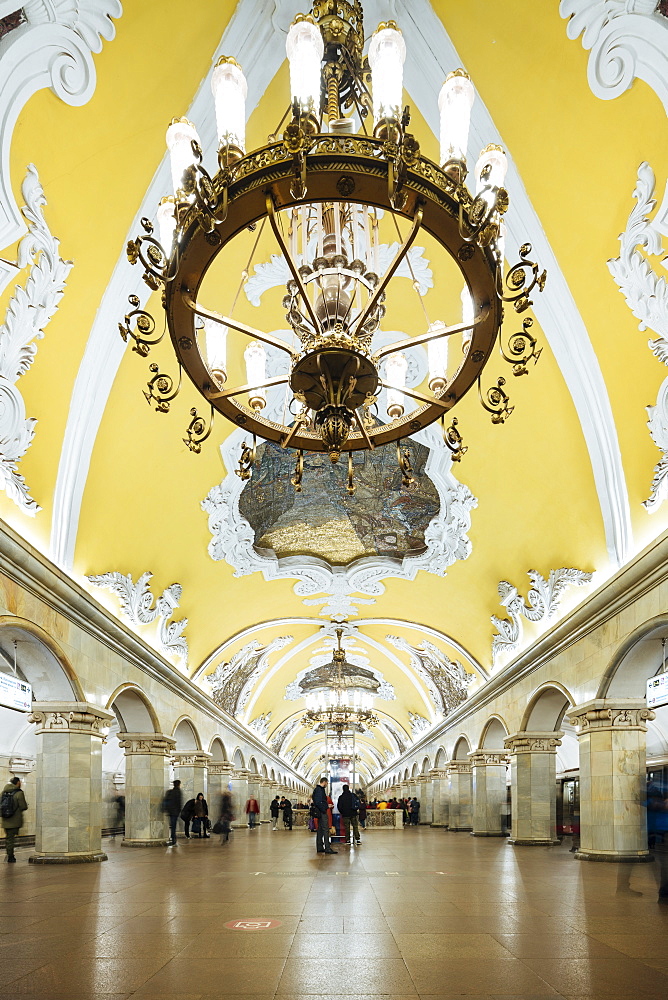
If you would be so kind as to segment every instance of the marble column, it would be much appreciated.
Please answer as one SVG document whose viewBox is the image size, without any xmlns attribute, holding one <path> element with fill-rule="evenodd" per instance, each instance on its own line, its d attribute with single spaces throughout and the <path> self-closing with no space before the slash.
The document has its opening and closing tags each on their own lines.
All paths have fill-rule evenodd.
<svg viewBox="0 0 668 1000">
<path fill-rule="evenodd" d="M 190 799 L 195 798 L 198 793 L 202 792 L 206 799 L 208 789 L 207 774 L 208 766 L 211 759 L 211 753 L 199 750 L 175 751 L 171 754 L 174 764 L 174 778 L 180 780 L 184 803 Z"/>
<path fill-rule="evenodd" d="M 29 808 L 23 815 L 23 824 L 19 832 L 20 837 L 29 837 L 35 835 L 36 774 L 35 768 L 36 763 L 34 758 L 16 755 L 10 758 L 9 769 L 9 775 L 19 777 L 21 781 L 21 787 L 24 792 Z"/>
<path fill-rule="evenodd" d="M 556 754 L 563 732 L 520 732 L 509 736 L 503 741 L 511 763 L 511 787 L 512 821 L 510 843 L 517 845 L 550 845 L 559 843 L 556 828 Z"/>
<path fill-rule="evenodd" d="M 504 751 L 478 750 L 468 754 L 472 767 L 472 835 L 477 836 L 502 836 L 504 832 L 502 825 L 502 811 L 505 812 L 505 805 L 507 798 L 507 776 L 506 772 L 507 758 Z"/>
<path fill-rule="evenodd" d="M 427 775 L 422 775 L 419 781 L 417 797 L 420 803 L 419 821 L 420 825 L 431 825 L 433 821 L 433 783 L 431 778 Z"/>
<path fill-rule="evenodd" d="M 449 830 L 455 832 L 464 831 L 469 833 L 472 829 L 472 770 L 471 763 L 467 760 L 450 760 L 446 767 L 448 779 Z"/>
<path fill-rule="evenodd" d="M 651 860 L 647 845 L 646 800 L 646 722 L 656 715 L 646 708 L 645 699 L 594 699 L 568 712 L 569 721 L 578 727 L 580 774 L 580 847 L 575 857 L 582 860 L 618 862 L 639 862 Z"/>
<path fill-rule="evenodd" d="M 244 809 L 249 796 L 248 794 L 249 784 L 248 780 L 250 772 L 245 769 L 237 769 L 232 772 L 231 776 L 233 803 L 235 819 L 231 825 L 235 828 L 242 828 L 248 825 L 248 819 Z"/>
<path fill-rule="evenodd" d="M 122 733 L 118 734 L 119 744 L 125 751 L 125 832 L 122 847 L 139 847 L 164 846 L 167 841 L 167 821 L 161 809 L 161 804 L 169 784 L 169 763 L 175 740 L 160 733 Z"/>
<path fill-rule="evenodd" d="M 29 858 L 30 863 L 49 864 L 105 861 L 107 857 L 101 848 L 102 793 L 102 770 L 101 747 L 105 735 L 104 728 L 114 717 L 110 712 L 85 702 L 35 702 L 29 720 L 37 725 L 36 787 L 35 792 L 36 830 L 35 854 Z"/>
<path fill-rule="evenodd" d="M 270 779 L 261 779 L 259 800 L 260 808 L 260 822 L 268 823 L 270 820 L 270 804 L 273 797 L 273 785 Z"/>
<path fill-rule="evenodd" d="M 207 786 L 208 784 L 207 796 L 209 811 L 209 815 L 212 823 L 216 822 L 219 816 L 222 794 L 227 791 L 233 769 L 233 765 L 227 761 L 219 762 L 214 762 L 210 761 L 207 767 Z"/>
<path fill-rule="evenodd" d="M 447 771 L 436 768 L 429 772 L 432 783 L 432 797 L 433 807 L 432 826 L 437 827 L 448 827 L 448 786 Z"/>
</svg>

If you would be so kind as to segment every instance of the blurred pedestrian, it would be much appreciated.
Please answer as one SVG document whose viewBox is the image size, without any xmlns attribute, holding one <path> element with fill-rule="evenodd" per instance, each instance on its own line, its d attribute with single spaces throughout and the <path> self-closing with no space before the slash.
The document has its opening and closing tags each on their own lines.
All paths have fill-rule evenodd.
<svg viewBox="0 0 668 1000">
<path fill-rule="evenodd" d="M 231 830 L 231 824 L 234 819 L 233 804 L 232 797 L 229 792 L 223 792 L 221 798 L 220 815 L 220 819 L 213 831 L 221 834 L 221 839 L 220 844 L 223 846 L 228 843 Z"/>
<path fill-rule="evenodd" d="M 185 828 L 185 838 L 190 840 L 190 833 L 191 823 L 194 817 L 195 811 L 195 798 L 187 800 L 181 812 L 180 817 L 183 820 Z"/>
<path fill-rule="evenodd" d="M 293 809 L 291 800 L 284 798 L 282 803 L 283 813 L 283 820 L 284 828 L 291 831 L 292 830 L 293 816 Z"/>
<path fill-rule="evenodd" d="M 197 834 L 199 838 L 203 838 L 208 839 L 208 807 L 207 802 L 202 792 L 197 794 L 193 807 L 192 832 Z"/>
<path fill-rule="evenodd" d="M 14 851 L 15 838 L 18 831 L 23 826 L 23 813 L 28 807 L 24 793 L 21 788 L 21 780 L 14 775 L 4 787 L 0 800 L 0 816 L 5 833 L 5 847 L 8 863 L 15 863 L 16 859 Z"/>
<path fill-rule="evenodd" d="M 270 811 L 272 826 L 272 830 L 276 830 L 277 828 L 278 821 L 280 809 L 280 801 L 277 795 L 272 801 L 270 805 Z"/>
<path fill-rule="evenodd" d="M 260 811 L 259 804 L 255 798 L 251 796 L 246 802 L 245 811 L 248 821 L 248 825 L 250 829 L 254 829 L 257 821 L 257 817 Z"/>
<path fill-rule="evenodd" d="M 163 800 L 163 812 L 169 816 L 170 838 L 167 846 L 176 846 L 176 830 L 177 822 L 182 810 L 182 798 L 181 783 L 179 779 L 173 780 L 173 787 L 167 791 Z"/>
</svg>

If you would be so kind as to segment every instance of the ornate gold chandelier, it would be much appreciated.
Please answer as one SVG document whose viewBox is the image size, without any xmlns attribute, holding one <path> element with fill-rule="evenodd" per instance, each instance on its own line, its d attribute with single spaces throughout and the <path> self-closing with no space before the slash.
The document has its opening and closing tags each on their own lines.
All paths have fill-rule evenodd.
<svg viewBox="0 0 668 1000">
<path fill-rule="evenodd" d="M 344 672 L 346 665 L 346 656 L 341 644 L 343 628 L 336 628 L 337 646 L 333 651 L 332 666 L 336 678 L 332 686 L 327 692 L 322 691 L 306 696 L 307 711 L 301 721 L 306 728 L 320 727 L 336 734 L 340 741 L 344 733 L 360 732 L 369 727 L 378 725 L 378 718 L 373 711 L 373 695 L 352 688 L 347 684 Z"/>
<path fill-rule="evenodd" d="M 483 388 L 482 375 L 496 345 L 516 376 L 539 356 L 529 317 L 504 345 L 500 337 L 505 302 L 523 314 L 534 288 L 543 289 L 546 274 L 530 259 L 531 245 L 521 246 L 519 261 L 504 274 L 505 154 L 496 144 L 485 147 L 475 167 L 473 192 L 468 189 L 466 156 L 473 87 L 463 69 L 450 73 L 440 93 L 440 165 L 425 158 L 409 127 L 409 108 L 401 109 L 405 42 L 394 21 L 383 23 L 373 35 L 367 58 L 363 54 L 362 8 L 359 0 L 320 0 L 309 15 L 297 15 L 286 40 L 291 82 L 290 120 L 281 135 L 259 149 L 245 152 L 245 78 L 234 58 L 221 57 L 211 76 L 219 137 L 218 172 L 212 177 L 202 165 L 202 151 L 195 127 L 185 119 L 174 120 L 167 131 L 175 195 L 163 199 L 157 213 L 159 239 L 150 220 L 141 220 L 145 232 L 127 245 L 130 263 L 140 262 L 150 289 L 161 290 L 167 325 L 180 370 L 176 379 L 152 364 L 145 397 L 164 413 L 179 391 L 183 369 L 206 402 L 203 414 L 193 407 L 184 442 L 199 453 L 217 411 L 253 437 L 243 445 L 238 474 L 247 479 L 252 472 L 256 436 L 296 450 L 295 486 L 300 490 L 304 452 L 327 452 L 334 463 L 347 451 L 352 492 L 352 452 L 395 441 L 406 485 L 411 481 L 410 456 L 399 443 L 440 418 L 445 442 L 457 461 L 465 451 L 455 417 L 446 428 L 446 416 L 473 385 L 494 423 L 503 423 L 512 410 L 503 377 Z M 241 233 L 259 230 L 256 245 L 267 221 L 290 274 L 281 303 L 292 333 L 291 342 L 208 307 L 200 295 L 207 270 Z M 412 274 L 410 251 L 420 231 L 429 234 L 457 266 L 464 304 L 462 320 L 448 327 L 442 320 L 426 323 L 408 337 L 379 348 L 373 343 L 384 315 L 389 284 L 403 265 Z M 162 338 L 152 316 L 134 295 L 119 332 L 143 358 Z M 406 387 L 407 352 L 422 344 L 428 349 L 429 375 L 426 386 Z M 380 231 L 393 228 L 401 240 L 386 269 L 379 267 Z M 282 420 L 264 416 L 268 391 L 277 385 L 285 389 Z M 267 346 L 281 353 L 284 363 L 278 374 L 267 377 Z M 448 341 L 461 337 L 462 359 L 448 370 Z M 245 342 L 245 378 L 229 375 L 240 367 L 239 338 Z M 236 335 L 234 364 L 228 365 L 228 333 Z M 385 414 L 379 413 L 379 394 L 385 390 Z M 409 231 L 401 238 L 399 223 L 408 220 Z"/>
</svg>

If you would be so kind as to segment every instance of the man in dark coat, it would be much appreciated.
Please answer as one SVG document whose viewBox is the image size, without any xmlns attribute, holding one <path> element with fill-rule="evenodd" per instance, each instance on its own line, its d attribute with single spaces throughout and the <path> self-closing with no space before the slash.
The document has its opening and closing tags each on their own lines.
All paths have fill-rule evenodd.
<svg viewBox="0 0 668 1000">
<path fill-rule="evenodd" d="M 293 812 L 292 801 L 285 797 L 282 802 L 283 820 L 284 828 L 288 830 L 292 830 Z"/>
<path fill-rule="evenodd" d="M 2 800 L 9 802 L 9 808 L 14 808 L 10 816 L 2 815 L 2 825 L 5 830 L 7 863 L 15 863 L 14 845 L 17 832 L 23 824 L 23 812 L 28 808 L 24 793 L 21 789 L 21 780 L 15 776 L 5 785 L 2 791 Z"/>
<path fill-rule="evenodd" d="M 332 854 L 337 854 L 338 852 L 332 849 L 329 837 L 329 822 L 327 794 L 325 790 L 327 783 L 327 778 L 323 777 L 316 786 L 312 794 L 313 809 L 317 823 L 317 834 L 316 839 L 317 853 Z"/>
<path fill-rule="evenodd" d="M 337 801 L 337 808 L 343 820 L 346 842 L 346 844 L 350 842 L 350 828 L 352 823 L 354 838 L 357 845 L 361 844 L 358 821 L 359 799 L 351 792 L 348 784 L 344 784 L 342 792 Z"/>
<path fill-rule="evenodd" d="M 276 796 L 271 802 L 270 807 L 270 811 L 272 826 L 272 830 L 276 830 L 278 822 L 280 807 L 280 803 L 279 796 Z"/>
<path fill-rule="evenodd" d="M 170 838 L 168 846 L 176 846 L 176 828 L 178 819 L 182 809 L 182 798 L 181 783 L 179 779 L 173 780 L 173 788 L 168 790 L 163 801 L 163 808 L 165 813 L 169 816 L 170 832 Z"/>
</svg>

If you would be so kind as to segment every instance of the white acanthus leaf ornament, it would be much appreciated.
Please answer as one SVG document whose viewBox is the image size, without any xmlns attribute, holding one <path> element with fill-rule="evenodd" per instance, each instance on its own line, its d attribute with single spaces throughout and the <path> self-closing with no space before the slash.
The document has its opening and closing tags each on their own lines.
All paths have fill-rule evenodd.
<svg viewBox="0 0 668 1000">
<path fill-rule="evenodd" d="M 29 264 L 29 273 L 25 285 L 17 285 L 7 307 L 4 323 L 0 327 L 0 486 L 21 510 L 33 517 L 41 508 L 30 495 L 28 486 L 17 468 L 34 439 L 36 419 L 27 417 L 23 398 L 15 384 L 33 365 L 37 349 L 36 341 L 43 337 L 45 328 L 57 309 L 73 262 L 62 260 L 59 254 L 59 241 L 52 235 L 42 213 L 46 201 L 36 168 L 31 163 L 21 189 L 26 206 L 21 210 L 28 224 L 28 234 L 19 242 L 16 267 L 21 270 Z"/>
<path fill-rule="evenodd" d="M 657 275 L 646 256 L 637 248 L 642 247 L 648 256 L 663 256 L 664 267 L 668 259 L 661 237 L 668 235 L 668 183 L 661 207 L 652 220 L 650 216 L 657 205 L 654 199 L 655 177 L 653 170 L 646 161 L 638 167 L 638 175 L 633 194 L 636 204 L 630 213 L 627 228 L 619 237 L 621 249 L 620 256 L 608 262 L 608 266 L 632 313 L 639 321 L 639 330 L 652 329 L 659 336 L 649 340 L 648 345 L 655 357 L 664 365 L 668 365 L 668 283 L 665 277 Z M 642 504 L 651 513 L 656 512 L 668 495 L 668 412 L 666 392 L 666 379 L 659 389 L 656 405 L 646 407 L 650 434 L 654 443 L 662 451 L 662 457 L 655 467 L 649 497 Z"/>
<path fill-rule="evenodd" d="M 522 617 L 533 622 L 551 618 L 558 609 L 561 597 L 567 586 L 582 586 L 591 582 L 592 574 L 577 569 L 564 567 L 551 571 L 547 580 L 534 569 L 527 572 L 533 586 L 528 593 L 526 602 L 516 588 L 506 581 L 501 581 L 498 586 L 500 602 L 508 611 L 510 618 L 500 619 L 496 616 L 491 616 L 492 624 L 499 630 L 492 640 L 492 657 L 495 662 L 501 651 L 512 651 L 519 646 L 523 634 Z"/>
<path fill-rule="evenodd" d="M 179 656 L 186 664 L 188 656 L 188 641 L 182 634 L 188 623 L 188 618 L 169 622 L 174 612 L 178 608 L 182 594 L 182 587 L 177 582 L 166 588 L 153 604 L 154 598 L 149 585 L 153 575 L 150 571 L 143 573 L 135 585 L 130 574 L 126 575 L 116 572 L 108 572 L 103 574 L 87 576 L 88 581 L 95 586 L 110 590 L 118 597 L 122 613 L 135 625 L 147 625 L 159 618 L 159 638 L 162 651 Z"/>
</svg>

